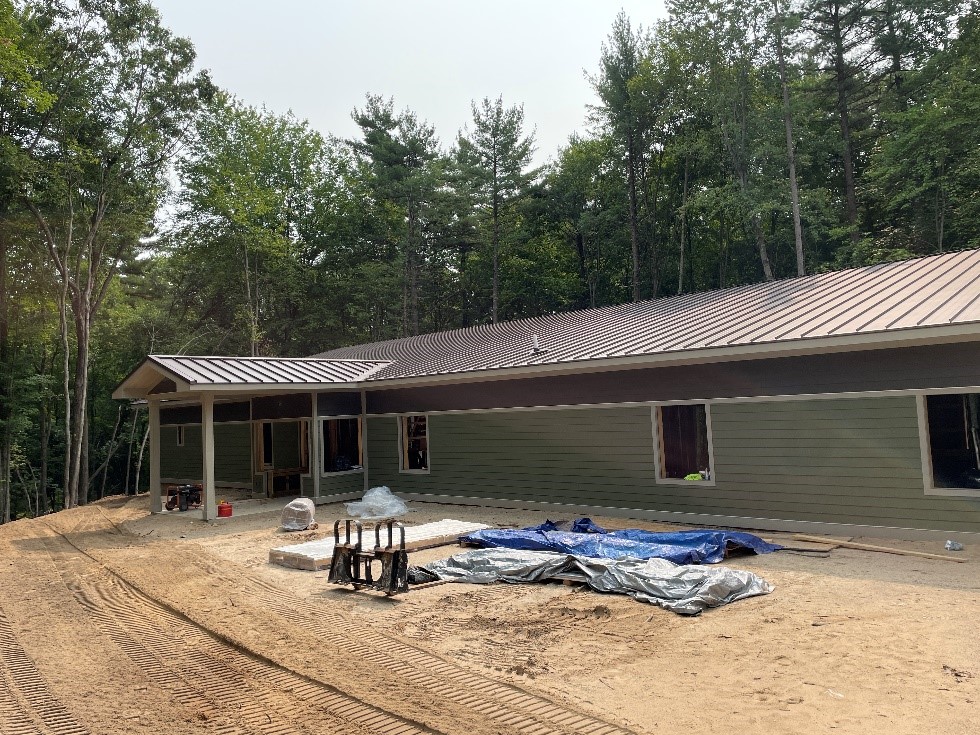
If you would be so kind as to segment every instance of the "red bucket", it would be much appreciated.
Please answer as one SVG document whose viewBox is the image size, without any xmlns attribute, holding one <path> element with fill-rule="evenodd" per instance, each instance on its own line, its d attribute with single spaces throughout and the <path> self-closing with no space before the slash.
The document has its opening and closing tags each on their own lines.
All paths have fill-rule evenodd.
<svg viewBox="0 0 980 735">
<path fill-rule="evenodd" d="M 231 517 L 232 515 L 233 507 L 231 503 L 224 501 L 219 503 L 217 507 L 217 513 L 218 517 Z"/>
</svg>

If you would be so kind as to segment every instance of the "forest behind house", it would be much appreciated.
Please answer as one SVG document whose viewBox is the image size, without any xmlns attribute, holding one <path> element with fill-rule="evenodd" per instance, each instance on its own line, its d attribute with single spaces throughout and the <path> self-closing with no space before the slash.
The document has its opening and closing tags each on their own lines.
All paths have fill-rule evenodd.
<svg viewBox="0 0 980 735">
<path fill-rule="evenodd" d="M 663 21 L 618 16 L 595 59 L 582 59 L 597 99 L 583 110 L 582 131 L 535 169 L 534 121 L 525 119 L 520 100 L 473 99 L 470 123 L 462 131 L 437 131 L 411 109 L 412 102 L 370 92 L 352 114 L 361 134 L 347 141 L 223 91 L 196 63 L 192 42 L 172 35 L 146 0 L 0 0 L 0 522 L 85 503 L 106 494 L 146 490 L 146 411 L 110 399 L 112 388 L 148 353 L 304 356 L 339 346 L 608 304 L 655 298 L 980 246 L 980 5 L 943 0 L 669 1 Z"/>
</svg>

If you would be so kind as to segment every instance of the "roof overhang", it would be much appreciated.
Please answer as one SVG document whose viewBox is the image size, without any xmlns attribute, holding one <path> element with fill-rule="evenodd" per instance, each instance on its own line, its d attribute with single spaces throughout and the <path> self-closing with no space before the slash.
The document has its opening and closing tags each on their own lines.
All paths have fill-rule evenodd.
<svg viewBox="0 0 980 735">
<path fill-rule="evenodd" d="M 145 399 L 176 400 L 199 396 L 204 393 L 221 394 L 229 396 L 319 391 L 342 391 L 359 390 L 364 379 L 386 365 L 388 361 L 364 361 L 317 359 L 288 359 L 233 357 L 180 357 L 149 355 L 112 392 L 113 399 L 141 400 Z"/>
</svg>

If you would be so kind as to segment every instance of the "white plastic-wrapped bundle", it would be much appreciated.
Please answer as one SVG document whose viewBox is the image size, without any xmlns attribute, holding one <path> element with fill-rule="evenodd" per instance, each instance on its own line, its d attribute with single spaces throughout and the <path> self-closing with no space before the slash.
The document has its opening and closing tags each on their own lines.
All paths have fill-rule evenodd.
<svg viewBox="0 0 980 735">
<path fill-rule="evenodd" d="M 361 501 L 352 502 L 345 504 L 350 517 L 369 519 L 390 518 L 400 516 L 408 512 L 409 508 L 404 501 L 393 494 L 387 486 L 373 487 L 366 491 Z"/>
<path fill-rule="evenodd" d="M 281 524 L 284 529 L 291 531 L 305 530 L 311 527 L 316 527 L 314 519 L 314 502 L 308 498 L 297 498 L 286 505 L 282 511 L 281 520 Z"/>
</svg>

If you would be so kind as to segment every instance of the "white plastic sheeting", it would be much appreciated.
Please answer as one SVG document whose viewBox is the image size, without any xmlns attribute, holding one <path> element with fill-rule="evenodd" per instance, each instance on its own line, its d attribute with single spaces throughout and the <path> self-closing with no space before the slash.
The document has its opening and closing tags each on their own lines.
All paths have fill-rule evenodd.
<svg viewBox="0 0 980 735">
<path fill-rule="evenodd" d="M 640 601 L 651 603 L 681 615 L 697 615 L 707 608 L 720 606 L 748 597 L 771 593 L 774 588 L 769 582 L 753 573 L 721 566 L 677 565 L 667 560 L 654 558 L 645 560 L 626 558 L 614 560 L 546 552 L 497 548 L 470 551 L 424 565 L 425 569 L 444 580 L 482 584 L 498 581 L 511 582 L 526 582 L 552 580 L 573 580 L 583 582 L 596 591 L 626 594 Z"/>
<path fill-rule="evenodd" d="M 397 517 L 403 515 L 409 511 L 407 504 L 401 499 L 394 495 L 387 486 L 372 487 L 366 491 L 361 501 L 347 503 L 346 507 L 349 515 L 354 518 L 375 519 Z"/>
</svg>

